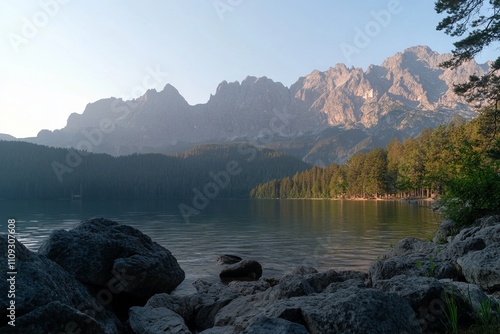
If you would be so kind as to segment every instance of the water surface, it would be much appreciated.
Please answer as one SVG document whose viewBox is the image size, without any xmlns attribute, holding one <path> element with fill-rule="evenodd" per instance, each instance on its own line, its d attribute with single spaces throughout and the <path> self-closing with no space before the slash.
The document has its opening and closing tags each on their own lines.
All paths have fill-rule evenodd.
<svg viewBox="0 0 500 334">
<path fill-rule="evenodd" d="M 179 288 L 179 293 L 192 292 L 191 283 L 198 278 L 215 280 L 221 268 L 216 262 L 217 256 L 228 253 L 259 261 L 263 265 L 264 275 L 278 277 L 299 265 L 313 266 L 319 270 L 334 269 L 366 270 L 370 264 L 393 244 L 405 237 L 431 238 L 437 228 L 440 217 L 423 203 L 409 203 L 397 201 L 286 200 L 214 200 L 198 215 L 190 217 L 190 223 L 186 222 L 180 214 L 177 202 L 153 201 L 136 201 L 96 202 L 83 200 L 79 201 L 12 202 L 0 201 L 2 216 L 0 232 L 6 232 L 7 218 L 16 218 L 18 239 L 34 252 L 54 229 L 71 229 L 82 220 L 94 217 L 103 217 L 133 226 L 147 234 L 156 242 L 170 250 L 186 273 L 186 280 Z"/>
</svg>

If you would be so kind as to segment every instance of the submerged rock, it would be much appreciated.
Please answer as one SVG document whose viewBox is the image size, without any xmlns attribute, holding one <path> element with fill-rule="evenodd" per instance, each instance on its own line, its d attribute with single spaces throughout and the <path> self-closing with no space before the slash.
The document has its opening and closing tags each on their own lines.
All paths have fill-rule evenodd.
<svg viewBox="0 0 500 334">
<path fill-rule="evenodd" d="M 258 280 L 262 275 L 262 268 L 261 264 L 256 261 L 252 260 L 244 260 L 229 266 L 223 269 L 219 275 L 222 280 L 227 282 L 235 280 Z"/>
<path fill-rule="evenodd" d="M 234 255 L 229 255 L 225 254 L 225 255 L 220 256 L 217 258 L 217 262 L 221 265 L 230 264 L 234 264 L 239 262 L 242 261 L 242 258 L 238 256 Z"/>
<path fill-rule="evenodd" d="M 152 241 L 150 237 L 132 227 L 101 218 L 81 222 L 78 226 L 69 231 L 61 230 L 54 231 L 47 240 L 41 245 L 39 252 L 57 263 L 83 283 L 108 289 L 113 294 L 120 293 L 129 298 L 147 299 L 157 293 L 170 292 L 178 286 L 185 278 L 184 272 L 179 266 L 175 257 L 165 248 Z"/>
</svg>

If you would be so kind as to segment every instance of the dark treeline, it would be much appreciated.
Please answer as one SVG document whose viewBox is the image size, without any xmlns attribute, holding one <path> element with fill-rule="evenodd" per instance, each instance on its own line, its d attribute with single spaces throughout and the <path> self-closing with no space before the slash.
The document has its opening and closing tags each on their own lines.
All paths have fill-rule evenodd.
<svg viewBox="0 0 500 334">
<path fill-rule="evenodd" d="M 87 199 L 139 199 L 162 198 L 192 198 L 196 191 L 207 193 L 208 197 L 234 198 L 247 197 L 251 188 L 270 179 L 278 178 L 308 169 L 310 165 L 299 160 L 271 150 L 259 149 L 245 144 L 223 145 L 208 145 L 195 148 L 183 154 L 168 156 L 157 154 L 134 155 L 118 157 L 43 146 L 22 142 L 14 142 L 0 141 L 0 199 L 68 199 L 78 194 Z"/>
<path fill-rule="evenodd" d="M 498 140 L 494 138 L 496 130 L 492 127 L 491 114 L 486 113 L 470 122 L 457 122 L 431 130 L 426 130 L 416 138 L 409 138 L 401 142 L 395 139 L 384 149 L 380 148 L 368 152 L 355 154 L 343 165 L 334 164 L 326 168 L 314 167 L 308 171 L 297 173 L 292 177 L 271 180 L 252 189 L 250 197 L 261 198 L 368 198 L 391 197 L 429 197 L 445 193 L 454 179 L 464 175 L 468 169 L 480 169 L 481 165 L 495 166 L 498 161 Z"/>
</svg>

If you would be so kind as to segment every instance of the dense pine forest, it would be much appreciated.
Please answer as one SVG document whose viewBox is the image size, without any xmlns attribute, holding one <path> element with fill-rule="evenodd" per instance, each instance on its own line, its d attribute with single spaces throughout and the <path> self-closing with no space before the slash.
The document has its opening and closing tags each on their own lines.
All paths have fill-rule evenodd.
<svg viewBox="0 0 500 334">
<path fill-rule="evenodd" d="M 314 167 L 307 171 L 297 173 L 292 177 L 271 180 L 252 189 L 250 197 L 259 198 L 369 198 L 392 197 L 433 197 L 438 195 L 463 196 L 468 192 L 468 205 L 475 199 L 487 203 L 478 205 L 488 206 L 488 201 L 500 202 L 500 179 L 499 174 L 500 142 L 496 135 L 498 111 L 489 110 L 485 112 L 479 117 L 469 122 L 459 121 L 431 130 L 426 130 L 416 138 L 409 138 L 401 142 L 395 139 L 384 149 L 378 149 L 354 155 L 343 165 L 333 164 L 326 168 Z"/>
<path fill-rule="evenodd" d="M 297 171 L 304 171 L 312 166 L 299 160 L 268 149 L 259 149 L 245 144 L 223 145 L 208 145 L 195 148 L 182 154 L 171 156 L 156 154 L 134 155 L 119 157 L 114 157 L 104 154 L 95 154 L 68 149 L 54 148 L 22 142 L 15 142 L 0 141 L 0 199 L 68 199 L 80 195 L 85 199 L 141 199 L 164 198 L 192 198 L 196 190 L 223 198 L 232 198 L 247 197 L 251 188 L 266 180 L 292 175 Z"/>
</svg>

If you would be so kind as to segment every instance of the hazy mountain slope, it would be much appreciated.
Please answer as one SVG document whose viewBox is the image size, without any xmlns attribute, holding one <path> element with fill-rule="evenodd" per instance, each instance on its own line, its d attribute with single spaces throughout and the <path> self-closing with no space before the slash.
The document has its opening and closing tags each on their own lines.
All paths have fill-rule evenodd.
<svg viewBox="0 0 500 334">
<path fill-rule="evenodd" d="M 13 136 L 6 134 L 0 134 L 0 140 L 10 141 L 14 141 L 18 139 Z"/>
</svg>

